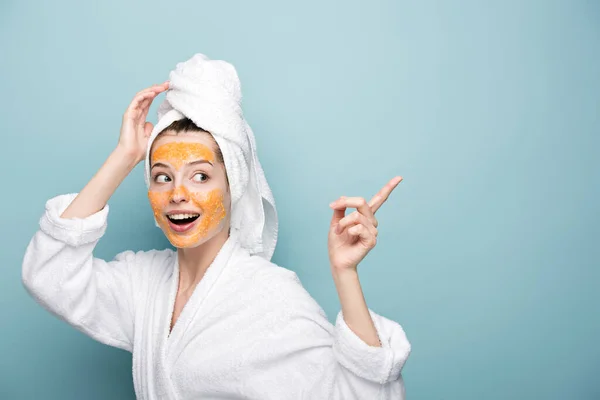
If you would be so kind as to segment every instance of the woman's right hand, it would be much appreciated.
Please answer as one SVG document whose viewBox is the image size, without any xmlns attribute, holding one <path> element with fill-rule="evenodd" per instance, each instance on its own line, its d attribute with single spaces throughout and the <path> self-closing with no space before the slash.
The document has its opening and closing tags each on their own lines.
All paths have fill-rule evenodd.
<svg viewBox="0 0 600 400">
<path fill-rule="evenodd" d="M 153 124 L 146 121 L 146 119 L 150 106 L 157 95 L 168 89 L 169 81 L 163 83 L 158 85 L 154 85 L 137 93 L 125 112 L 123 116 L 118 147 L 122 149 L 128 156 L 132 157 L 136 165 L 145 158 L 149 137 L 153 129 Z"/>
</svg>

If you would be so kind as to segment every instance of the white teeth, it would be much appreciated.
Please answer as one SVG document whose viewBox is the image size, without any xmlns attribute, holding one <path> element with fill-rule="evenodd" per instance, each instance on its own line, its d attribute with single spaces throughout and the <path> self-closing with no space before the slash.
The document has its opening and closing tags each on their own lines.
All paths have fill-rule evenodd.
<svg viewBox="0 0 600 400">
<path fill-rule="evenodd" d="M 199 216 L 199 214 L 189 214 L 185 213 L 187 214 L 174 214 L 167 216 L 171 219 L 178 220 L 195 217 Z"/>
</svg>

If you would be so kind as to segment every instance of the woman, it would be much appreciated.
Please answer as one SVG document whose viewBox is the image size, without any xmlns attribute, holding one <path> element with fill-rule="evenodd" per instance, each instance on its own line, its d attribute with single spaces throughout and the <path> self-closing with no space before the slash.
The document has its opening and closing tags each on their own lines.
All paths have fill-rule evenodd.
<svg viewBox="0 0 600 400">
<path fill-rule="evenodd" d="M 23 264 L 23 285 L 43 307 L 94 339 L 133 353 L 134 392 L 139 399 L 404 399 L 404 387 L 400 371 L 411 350 L 401 326 L 369 310 L 362 295 L 356 266 L 376 244 L 377 224 L 374 214 L 402 178 L 394 178 L 368 203 L 362 198 L 342 197 L 332 203 L 333 215 L 328 239 L 330 266 L 342 307 L 334 328 L 321 308 L 305 290 L 294 272 L 270 263 L 277 237 L 277 218 L 275 204 L 256 155 L 254 136 L 240 109 L 241 92 L 237 73 L 232 65 L 197 54 L 188 61 L 178 64 L 167 82 L 139 91 L 124 114 L 118 145 L 91 181 L 77 194 L 60 195 L 47 201 L 39 229 L 28 246 Z M 109 262 L 93 257 L 94 247 L 105 232 L 109 198 L 129 172 L 144 159 L 148 195 L 156 221 L 176 250 L 124 251 Z M 166 98 L 159 108 L 159 120 L 155 126 L 145 120 L 153 98 L 166 90 Z M 345 217 L 346 208 L 357 209 Z"/>
</svg>

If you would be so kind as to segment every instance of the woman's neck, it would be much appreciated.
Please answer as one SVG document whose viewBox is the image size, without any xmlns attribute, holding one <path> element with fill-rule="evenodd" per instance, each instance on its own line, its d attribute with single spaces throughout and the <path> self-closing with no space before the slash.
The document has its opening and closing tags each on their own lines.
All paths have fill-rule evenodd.
<svg viewBox="0 0 600 400">
<path fill-rule="evenodd" d="M 180 291 L 185 292 L 194 288 L 198 284 L 213 261 L 229 237 L 229 229 L 223 229 L 223 230 L 203 244 L 193 248 L 177 248 L 179 264 L 179 285 Z"/>
</svg>

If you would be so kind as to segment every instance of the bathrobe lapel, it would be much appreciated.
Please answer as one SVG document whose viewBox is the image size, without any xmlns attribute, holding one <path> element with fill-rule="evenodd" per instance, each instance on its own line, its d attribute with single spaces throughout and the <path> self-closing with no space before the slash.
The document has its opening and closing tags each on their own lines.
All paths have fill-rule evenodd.
<svg viewBox="0 0 600 400">
<path fill-rule="evenodd" d="M 169 334 L 170 322 L 172 317 L 175 300 L 177 294 L 180 270 L 178 256 L 175 252 L 172 279 L 170 283 L 168 300 L 166 303 L 167 311 L 161 314 L 169 316 L 162 325 L 162 331 L 163 343 L 160 363 L 163 381 L 170 394 L 169 398 L 177 398 L 175 390 L 170 376 L 172 367 L 179 357 L 189 338 L 186 338 L 186 333 L 194 320 L 204 301 L 211 293 L 217 282 L 231 259 L 233 254 L 240 250 L 239 245 L 234 236 L 230 236 L 221 249 L 199 283 L 194 290 Z"/>
</svg>

